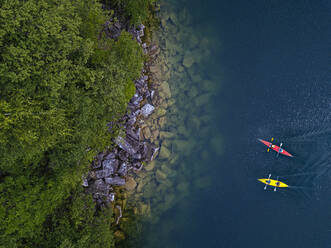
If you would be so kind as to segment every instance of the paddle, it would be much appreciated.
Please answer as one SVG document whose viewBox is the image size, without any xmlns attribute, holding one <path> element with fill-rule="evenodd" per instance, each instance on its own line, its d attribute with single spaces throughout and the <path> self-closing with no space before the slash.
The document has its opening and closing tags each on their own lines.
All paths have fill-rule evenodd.
<svg viewBox="0 0 331 248">
<path fill-rule="evenodd" d="M 270 184 L 270 180 L 271 174 L 269 174 L 268 180 L 265 182 L 268 182 L 268 184 L 265 185 L 264 189 L 265 191 L 268 185 L 269 184 Z"/>
<path fill-rule="evenodd" d="M 270 150 L 270 146 L 267 150 L 268 153 Z M 275 139 L 272 137 L 271 140 L 271 142 Z M 272 145 L 272 144 L 271 143 L 271 145 Z"/>
<path fill-rule="evenodd" d="M 281 148 L 283 144 L 284 143 L 280 143 L 280 146 L 276 157 L 278 157 L 281 150 Z"/>
<path fill-rule="evenodd" d="M 279 185 L 279 180 L 278 182 L 279 177 L 277 177 L 277 181 L 276 185 Z M 274 187 L 274 192 L 276 192 L 277 191 L 277 187 Z"/>
</svg>

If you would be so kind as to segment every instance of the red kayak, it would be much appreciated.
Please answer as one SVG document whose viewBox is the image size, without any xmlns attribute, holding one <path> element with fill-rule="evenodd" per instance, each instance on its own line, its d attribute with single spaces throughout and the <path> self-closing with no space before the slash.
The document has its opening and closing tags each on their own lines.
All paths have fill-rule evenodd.
<svg viewBox="0 0 331 248">
<path fill-rule="evenodd" d="M 291 157 L 293 157 L 293 155 L 291 155 L 291 154 L 280 147 L 276 145 L 275 145 L 270 142 L 260 139 L 257 139 L 264 144 L 269 148 L 275 151 L 280 154 Z"/>
</svg>

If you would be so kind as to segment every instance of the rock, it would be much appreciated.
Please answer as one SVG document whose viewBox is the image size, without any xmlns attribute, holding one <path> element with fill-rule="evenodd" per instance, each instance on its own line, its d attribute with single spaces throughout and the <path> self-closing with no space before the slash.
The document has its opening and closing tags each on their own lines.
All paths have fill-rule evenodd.
<svg viewBox="0 0 331 248">
<path fill-rule="evenodd" d="M 194 48 L 199 44 L 199 40 L 197 36 L 195 35 L 191 35 L 190 39 L 188 40 L 189 42 L 189 49 L 193 49 Z"/>
<path fill-rule="evenodd" d="M 140 162 L 135 162 L 133 165 L 133 169 L 137 172 L 141 171 L 143 167 L 143 164 Z"/>
<path fill-rule="evenodd" d="M 197 88 L 193 86 L 188 92 L 188 97 L 193 98 L 194 98 L 198 95 L 198 91 Z"/>
<path fill-rule="evenodd" d="M 148 164 L 144 167 L 146 171 L 150 171 L 154 169 L 156 161 L 155 163 L 155 160 L 154 160 L 152 161 L 148 163 L 146 163 Z"/>
<path fill-rule="evenodd" d="M 140 129 L 139 129 L 135 132 L 131 127 L 127 127 L 126 131 L 127 137 L 136 141 L 139 141 L 140 139 Z"/>
<path fill-rule="evenodd" d="M 119 175 L 124 176 L 126 175 L 128 170 L 128 166 L 126 162 L 123 162 L 117 172 L 118 172 Z"/>
<path fill-rule="evenodd" d="M 201 123 L 199 118 L 195 116 L 191 116 L 193 117 L 189 119 L 188 122 L 189 125 L 193 130 L 198 131 L 199 131 Z"/>
<path fill-rule="evenodd" d="M 125 187 L 128 191 L 132 191 L 136 188 L 137 184 L 135 180 L 131 177 L 128 177 L 125 183 Z"/>
<path fill-rule="evenodd" d="M 162 108 L 158 108 L 156 112 L 156 115 L 160 117 L 165 115 L 167 113 L 166 109 Z"/>
<path fill-rule="evenodd" d="M 103 164 L 103 168 L 104 170 L 108 170 L 111 172 L 109 172 L 110 174 L 114 174 L 114 172 L 118 169 L 119 161 L 120 160 L 114 159 L 110 159 L 108 160 L 104 160 L 102 164 Z"/>
<path fill-rule="evenodd" d="M 198 83 L 197 84 L 201 82 L 202 78 L 201 79 L 201 74 L 197 68 L 195 67 L 197 66 L 192 65 L 194 66 L 191 66 L 188 70 L 189 75 L 191 79 L 194 83 Z"/>
<path fill-rule="evenodd" d="M 172 169 L 169 168 L 167 164 L 162 164 L 161 169 L 166 175 L 170 177 L 174 177 L 176 175 L 176 171 Z"/>
<path fill-rule="evenodd" d="M 131 126 L 134 125 L 135 121 L 136 123 L 136 115 L 134 114 L 130 114 L 129 116 L 129 120 L 128 118 L 127 124 Z"/>
<path fill-rule="evenodd" d="M 176 198 L 175 194 L 166 194 L 164 199 L 165 199 L 164 205 L 164 209 L 168 209 L 172 207 L 174 205 Z"/>
<path fill-rule="evenodd" d="M 106 32 L 109 37 L 113 39 L 117 39 L 120 36 L 121 32 L 121 26 L 120 22 L 115 22 L 117 23 L 112 24 L 114 25 L 108 26 L 108 29 L 106 29 Z"/>
<path fill-rule="evenodd" d="M 177 155 L 172 156 L 168 163 L 170 163 L 168 164 L 172 166 L 175 165 L 179 158 L 179 154 L 175 154 Z"/>
<path fill-rule="evenodd" d="M 117 156 L 116 155 L 114 152 L 111 152 L 105 156 L 105 158 L 106 160 L 113 159 Z"/>
<path fill-rule="evenodd" d="M 145 139 L 150 139 L 151 135 L 152 135 L 149 127 L 145 127 L 142 131 L 143 135 Z"/>
<path fill-rule="evenodd" d="M 177 69 L 179 73 L 180 72 L 182 72 L 186 69 L 181 65 L 179 65 Z"/>
<path fill-rule="evenodd" d="M 120 177 L 117 176 L 113 177 L 109 177 L 105 178 L 105 182 L 110 185 L 120 186 L 125 185 L 125 179 L 124 179 Z"/>
<path fill-rule="evenodd" d="M 159 129 L 155 129 L 152 133 L 152 136 L 154 140 L 158 138 L 157 137 L 159 136 Z"/>
<path fill-rule="evenodd" d="M 147 117 L 154 111 L 155 107 L 150 104 L 146 103 L 148 104 L 144 105 L 141 109 L 141 112 L 144 117 Z"/>
<path fill-rule="evenodd" d="M 161 182 L 162 181 L 166 179 L 167 178 L 167 174 L 162 171 L 158 169 L 156 172 L 156 177 L 157 181 Z"/>
<path fill-rule="evenodd" d="M 161 73 L 161 67 L 158 65 L 154 65 L 149 67 L 150 72 L 155 73 Z"/>
<path fill-rule="evenodd" d="M 138 160 L 142 159 L 142 155 L 139 153 L 135 153 L 137 154 L 132 155 L 132 158 Z"/>
<path fill-rule="evenodd" d="M 137 188 L 137 192 L 139 193 L 143 192 L 143 189 L 146 183 L 145 184 L 145 180 L 141 180 L 138 185 Z"/>
<path fill-rule="evenodd" d="M 122 150 L 118 153 L 118 155 L 120 160 L 125 161 L 127 161 L 129 157 L 129 155 L 126 151 Z"/>
<path fill-rule="evenodd" d="M 171 132 L 164 131 L 160 131 L 160 135 L 159 133 L 161 139 L 166 139 L 164 138 L 168 139 L 174 137 L 175 134 Z"/>
<path fill-rule="evenodd" d="M 150 93 L 150 97 L 152 101 L 154 99 L 155 91 L 156 90 L 151 90 Z"/>
<path fill-rule="evenodd" d="M 160 127 L 161 128 L 163 128 L 166 122 L 166 118 L 165 117 L 161 117 L 160 119 L 159 117 L 158 124 Z"/>
<path fill-rule="evenodd" d="M 102 152 L 98 153 L 98 155 L 96 157 L 100 162 L 103 158 L 105 154 Z"/>
<path fill-rule="evenodd" d="M 187 68 L 191 67 L 195 61 L 194 62 L 194 58 L 191 52 L 189 52 L 189 51 L 185 53 L 183 61 L 183 65 Z"/>
<path fill-rule="evenodd" d="M 192 142 L 188 142 L 187 140 L 183 140 L 177 139 L 175 140 L 173 140 L 173 145 L 177 152 L 182 153 L 187 155 L 188 154 L 193 150 L 194 143 Z"/>
<path fill-rule="evenodd" d="M 151 145 L 149 148 L 148 152 L 146 156 L 146 161 L 149 161 L 147 162 L 154 160 L 156 156 L 157 156 L 160 149 L 160 148 L 154 145 Z"/>
<path fill-rule="evenodd" d="M 120 136 L 119 136 L 115 139 L 115 143 L 122 149 L 127 152 L 131 155 L 133 155 L 137 153 L 137 150 L 135 149 L 134 148 L 131 144 L 122 137 Z"/>
<path fill-rule="evenodd" d="M 151 181 L 145 185 L 143 194 L 146 199 L 148 199 L 155 195 L 155 190 L 157 186 L 154 181 Z"/>
<path fill-rule="evenodd" d="M 163 93 L 164 93 L 166 98 L 171 98 L 171 91 L 169 85 L 166 81 L 163 81 L 162 85 L 161 83 L 161 89 Z"/>
<path fill-rule="evenodd" d="M 95 175 L 97 179 L 101 179 L 107 177 L 108 177 L 115 172 L 113 171 L 115 170 L 108 168 L 106 169 L 104 169 L 95 171 Z"/>
<path fill-rule="evenodd" d="M 83 181 L 82 184 L 83 187 L 88 187 L 89 186 L 88 181 L 86 177 L 83 177 L 82 180 Z"/>
<path fill-rule="evenodd" d="M 139 106 L 140 103 L 143 99 L 144 98 L 140 95 L 138 95 L 137 92 L 131 100 L 131 103 L 135 106 Z"/>
<path fill-rule="evenodd" d="M 171 155 L 171 153 L 166 146 L 162 145 L 161 148 L 159 156 L 160 159 L 169 159 L 169 158 Z"/>
<path fill-rule="evenodd" d="M 147 172 L 143 171 L 140 172 L 136 174 L 137 176 L 135 179 L 137 183 L 140 183 L 140 181 L 145 181 L 148 179 L 144 180 L 141 179 L 147 178 L 145 177 L 149 174 Z"/>
<path fill-rule="evenodd" d="M 115 200 L 115 193 L 110 193 L 109 196 L 109 201 L 114 202 Z"/>
<path fill-rule="evenodd" d="M 93 185 L 93 189 L 92 190 L 105 195 L 108 195 L 109 191 L 109 185 L 105 184 L 103 180 L 101 179 L 97 179 L 99 180 L 95 180 Z"/>
<path fill-rule="evenodd" d="M 149 149 L 151 149 L 151 144 L 147 142 L 143 142 L 143 144 L 141 144 L 139 152 L 140 152 L 140 158 L 134 157 L 135 159 L 139 159 L 146 160 L 147 158 Z"/>
<path fill-rule="evenodd" d="M 175 102 L 175 99 L 171 99 L 169 100 L 168 101 L 168 106 L 173 106 L 171 105 L 175 104 L 176 100 Z"/>
<path fill-rule="evenodd" d="M 151 212 L 150 206 L 149 204 L 139 203 L 139 213 L 144 216 L 149 216 L 150 214 L 150 210 Z"/>
</svg>

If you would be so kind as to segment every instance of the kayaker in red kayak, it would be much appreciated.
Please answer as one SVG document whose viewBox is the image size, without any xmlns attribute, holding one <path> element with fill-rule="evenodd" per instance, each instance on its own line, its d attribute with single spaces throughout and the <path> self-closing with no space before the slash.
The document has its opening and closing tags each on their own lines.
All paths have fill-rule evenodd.
<svg viewBox="0 0 331 248">
<path fill-rule="evenodd" d="M 268 147 L 277 152 L 277 157 L 279 153 L 280 154 L 287 156 L 292 157 L 294 156 L 285 150 L 280 147 L 282 147 L 282 143 L 280 143 L 280 146 L 275 145 L 270 142 L 260 139 L 257 139 Z M 270 140 L 273 141 L 273 138 Z M 269 149 L 268 150 L 269 152 Z"/>
</svg>

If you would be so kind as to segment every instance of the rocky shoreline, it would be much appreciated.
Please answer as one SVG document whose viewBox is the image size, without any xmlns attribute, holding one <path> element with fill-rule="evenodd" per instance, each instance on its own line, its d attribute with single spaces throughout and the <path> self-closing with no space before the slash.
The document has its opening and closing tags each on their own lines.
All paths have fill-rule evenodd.
<svg viewBox="0 0 331 248">
<path fill-rule="evenodd" d="M 153 113 L 159 115 L 158 123 L 162 126 L 165 120 L 160 112 L 158 107 L 160 104 L 159 85 L 153 83 L 155 79 L 161 78 L 161 74 L 155 62 L 160 50 L 154 43 L 148 44 L 143 42 L 145 25 L 141 24 L 136 28 L 127 28 L 127 26 L 117 21 L 110 25 L 111 22 L 106 22 L 104 31 L 110 39 L 114 39 L 118 38 L 122 30 L 125 30 L 132 34 L 132 37 L 138 42 L 149 59 L 144 65 L 140 78 L 134 81 L 136 92 L 130 101 L 125 115 L 120 119 L 118 123 L 108 123 L 109 131 L 112 131 L 112 127 L 116 125 L 120 127 L 121 132 L 112 142 L 116 144 L 114 149 L 101 152 L 94 158 L 87 175 L 83 179 L 82 187 L 85 187 L 87 192 L 91 194 L 98 207 L 112 207 L 115 214 L 114 218 L 116 225 L 119 224 L 126 206 L 125 201 L 126 195 L 123 191 L 132 192 L 137 186 L 135 178 L 145 165 L 153 160 L 159 153 L 160 148 L 158 140 L 159 131 L 150 126 L 148 120 Z M 138 187 L 140 190 L 142 186 L 141 182 Z"/>
<path fill-rule="evenodd" d="M 113 210 L 114 215 L 112 223 L 115 223 L 115 236 L 120 240 L 125 238 L 126 226 L 130 224 L 134 216 L 139 216 L 140 220 L 147 220 L 155 224 L 163 212 L 177 204 L 192 191 L 208 187 L 211 183 L 209 173 L 200 163 L 190 162 L 195 156 L 197 161 L 208 161 L 210 157 L 222 151 L 222 144 L 218 142 L 221 138 L 213 134 L 211 129 L 212 117 L 210 104 L 214 95 L 219 89 L 220 74 L 209 74 L 207 65 L 212 53 L 218 46 L 215 42 L 206 39 L 201 32 L 192 28 L 192 21 L 185 9 L 178 9 L 164 5 L 164 9 L 160 14 L 160 29 L 146 43 L 142 43 L 144 32 L 144 26 L 129 31 L 141 45 L 149 59 L 145 64 L 140 78 L 135 81 L 136 93 L 129 103 L 127 112 L 120 121 L 123 132 L 113 141 L 117 145 L 112 151 L 100 152 L 91 165 L 91 169 L 85 181 L 86 190 L 91 192 L 98 206 L 110 206 Z M 121 25 L 116 23 L 116 28 L 111 28 L 113 38 L 118 37 Z M 198 152 L 202 147 L 210 147 L 209 151 Z"/>
</svg>

